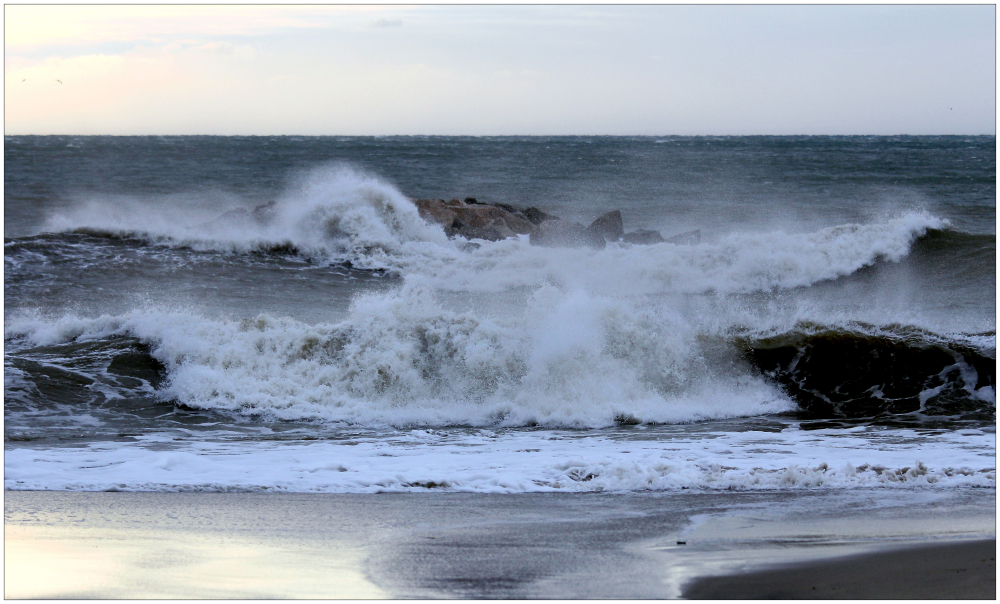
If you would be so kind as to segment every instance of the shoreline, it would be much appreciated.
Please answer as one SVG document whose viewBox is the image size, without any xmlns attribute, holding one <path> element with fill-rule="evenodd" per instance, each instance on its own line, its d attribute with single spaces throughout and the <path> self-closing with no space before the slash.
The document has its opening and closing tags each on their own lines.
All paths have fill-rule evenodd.
<svg viewBox="0 0 1000 604">
<path fill-rule="evenodd" d="M 764 569 L 773 577 L 779 564 L 791 562 L 822 570 L 847 555 L 891 552 L 908 543 L 923 552 L 928 541 L 995 542 L 995 491 L 982 489 L 937 493 L 919 491 L 887 492 L 878 489 L 861 492 L 758 492 L 498 495 L 451 493 L 354 495 L 251 493 L 169 493 L 5 491 L 6 598 L 443 598 L 616 599 L 697 597 L 709 585 L 721 586 L 729 578 Z M 977 571 L 978 589 L 995 589 L 995 578 Z M 902 587 L 909 578 L 892 574 L 881 581 Z"/>
</svg>

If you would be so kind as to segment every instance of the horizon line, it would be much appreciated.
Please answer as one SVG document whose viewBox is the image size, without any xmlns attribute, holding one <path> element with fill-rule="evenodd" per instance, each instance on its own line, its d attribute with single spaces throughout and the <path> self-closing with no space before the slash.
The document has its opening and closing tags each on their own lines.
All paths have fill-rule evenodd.
<svg viewBox="0 0 1000 604">
<path fill-rule="evenodd" d="M 85 137 L 89 136 L 114 137 L 141 137 L 146 136 L 169 137 L 197 136 L 208 137 L 315 137 L 372 138 L 394 137 L 447 138 L 463 137 L 467 138 L 540 137 L 642 137 L 646 138 L 665 137 L 823 137 L 850 136 L 881 137 L 926 136 L 970 136 L 977 137 L 997 135 L 993 133 L 909 133 L 878 134 L 870 133 L 841 133 L 837 134 L 821 133 L 773 134 L 625 134 L 294 134 L 205 134 L 201 133 L 169 134 L 148 133 L 140 134 L 82 134 L 74 133 L 40 134 L 21 133 L 17 134 L 5 133 L 4 137 L 27 136 L 70 136 Z"/>
</svg>

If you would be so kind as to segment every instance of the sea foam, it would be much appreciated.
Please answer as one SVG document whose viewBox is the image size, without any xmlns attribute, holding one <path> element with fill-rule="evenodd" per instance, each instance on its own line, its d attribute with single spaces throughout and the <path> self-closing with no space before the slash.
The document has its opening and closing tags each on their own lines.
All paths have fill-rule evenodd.
<svg viewBox="0 0 1000 604">
<path fill-rule="evenodd" d="M 552 287 L 538 289 L 520 315 L 502 318 L 445 309 L 425 286 L 408 284 L 393 293 L 357 297 L 348 318 L 339 323 L 313 324 L 265 315 L 238 321 L 165 311 L 141 311 L 92 319 L 67 316 L 55 321 L 31 319 L 7 325 L 7 338 L 22 338 L 36 346 L 123 336 L 136 337 L 150 346 L 152 355 L 166 367 L 168 383 L 160 395 L 191 407 L 268 415 L 280 419 L 314 418 L 364 424 L 415 425 L 538 425 L 566 427 L 600 427 L 623 421 L 677 422 L 777 412 L 791 408 L 789 400 L 760 376 L 732 368 L 740 364 L 734 353 L 692 326 L 670 308 L 593 298 L 581 291 L 563 293 Z"/>
<path fill-rule="evenodd" d="M 357 437 L 345 442 L 283 443 L 270 441 L 254 442 L 176 444 L 169 436 L 150 435 L 135 443 L 98 443 L 82 449 L 10 449 L 5 458 L 5 489 L 175 491 L 390 492 L 394 491 L 539 492 L 597 492 L 699 490 L 784 490 L 878 488 L 882 489 L 995 488 L 995 433 L 972 430 L 932 437 L 913 430 L 882 430 L 873 427 L 848 430 L 801 430 L 791 427 L 781 432 L 702 432 L 642 438 L 640 433 L 622 438 L 555 431 L 461 434 L 444 431 L 412 430 L 389 439 Z"/>
</svg>

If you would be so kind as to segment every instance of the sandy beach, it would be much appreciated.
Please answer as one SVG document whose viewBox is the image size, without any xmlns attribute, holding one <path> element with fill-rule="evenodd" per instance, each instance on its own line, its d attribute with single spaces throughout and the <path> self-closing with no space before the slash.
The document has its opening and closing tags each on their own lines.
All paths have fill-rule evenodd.
<svg viewBox="0 0 1000 604">
<path fill-rule="evenodd" d="M 371 495 L 29 492 L 5 492 L 5 597 L 12 598 L 647 598 L 843 597 L 988 598 L 995 588 L 995 529 L 993 492 L 979 489 L 960 493 L 901 493 L 893 505 L 880 496 L 867 505 L 854 494 L 852 507 L 838 510 L 839 496 L 828 493 L 692 493 L 674 494 L 494 495 L 446 493 Z"/>
<path fill-rule="evenodd" d="M 927 543 L 888 551 L 816 561 L 758 572 L 696 580 L 684 590 L 683 597 L 692 599 L 996 599 L 996 543 L 993 539 L 943 544 Z"/>
</svg>

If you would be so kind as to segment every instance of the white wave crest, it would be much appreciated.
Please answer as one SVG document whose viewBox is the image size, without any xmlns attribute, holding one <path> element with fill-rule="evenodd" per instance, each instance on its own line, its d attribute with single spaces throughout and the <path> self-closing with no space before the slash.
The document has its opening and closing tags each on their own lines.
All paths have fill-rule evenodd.
<svg viewBox="0 0 1000 604">
<path fill-rule="evenodd" d="M 482 312 L 447 310 L 430 290 L 418 284 L 407 284 L 395 293 L 358 297 L 347 319 L 337 324 L 312 324 L 264 315 L 245 321 L 209 319 L 186 313 L 145 311 L 87 320 L 69 316 L 56 321 L 28 320 L 8 325 L 6 337 L 25 337 L 37 345 L 127 335 L 149 342 L 155 357 L 167 367 L 169 382 L 162 395 L 192 407 L 269 415 L 284 419 L 318 418 L 362 424 L 417 425 L 534 425 L 566 427 L 601 427 L 624 421 L 677 422 L 778 412 L 792 408 L 789 400 L 761 377 L 741 368 L 735 353 L 667 307 L 592 297 L 581 291 L 563 293 L 552 287 L 539 287 L 519 315 L 493 318 Z"/>
<path fill-rule="evenodd" d="M 427 260 L 409 265 L 408 272 L 428 275 L 438 287 L 459 291 L 500 291 L 507 288 L 552 283 L 568 289 L 583 288 L 602 295 L 639 295 L 665 292 L 691 294 L 708 292 L 743 293 L 800 287 L 849 275 L 880 260 L 896 262 L 907 255 L 914 241 L 930 229 L 944 228 L 948 223 L 926 214 L 910 213 L 883 223 L 863 225 L 843 225 L 803 234 L 788 234 L 781 232 L 733 233 L 716 242 L 690 246 L 666 243 L 644 246 L 615 243 L 600 251 L 535 247 L 522 240 L 497 242 L 461 256 Z"/>
<path fill-rule="evenodd" d="M 44 228 L 49 231 L 92 229 L 145 238 L 157 244 L 190 246 L 194 249 L 245 252 L 282 246 L 292 246 L 304 255 L 332 261 L 350 260 L 361 268 L 396 268 L 400 264 L 393 258 L 428 255 L 449 255 L 453 250 L 441 229 L 427 224 L 419 217 L 416 207 L 396 188 L 376 177 L 345 166 L 333 166 L 314 170 L 304 175 L 266 211 L 264 220 L 258 220 L 236 199 L 229 196 L 200 198 L 173 194 L 169 199 L 142 199 L 123 197 L 87 200 L 50 218 Z"/>
<path fill-rule="evenodd" d="M 392 270 L 407 276 L 421 276 L 430 287 L 455 291 L 500 291 L 514 287 L 534 288 L 547 283 L 602 295 L 627 295 L 661 293 L 741 293 L 793 288 L 846 276 L 879 261 L 898 261 L 907 255 L 914 241 L 931 229 L 947 228 L 948 222 L 921 212 L 911 212 L 880 223 L 839 225 L 810 233 L 738 232 L 694 246 L 667 243 L 645 246 L 612 243 L 604 250 L 545 248 L 530 245 L 525 238 L 480 243 L 480 248 L 465 252 L 459 242 L 448 240 L 439 226 L 425 223 L 407 197 L 391 185 L 371 175 L 346 167 L 327 167 L 311 171 L 278 198 L 266 223 L 258 223 L 247 216 L 225 219 L 191 203 L 147 204 L 132 200 L 94 201 L 50 219 L 47 229 L 60 230 L 87 227 L 146 237 L 159 244 L 231 251 L 249 251 L 286 245 L 309 257 L 338 262 L 347 261 L 360 268 Z"/>
</svg>

